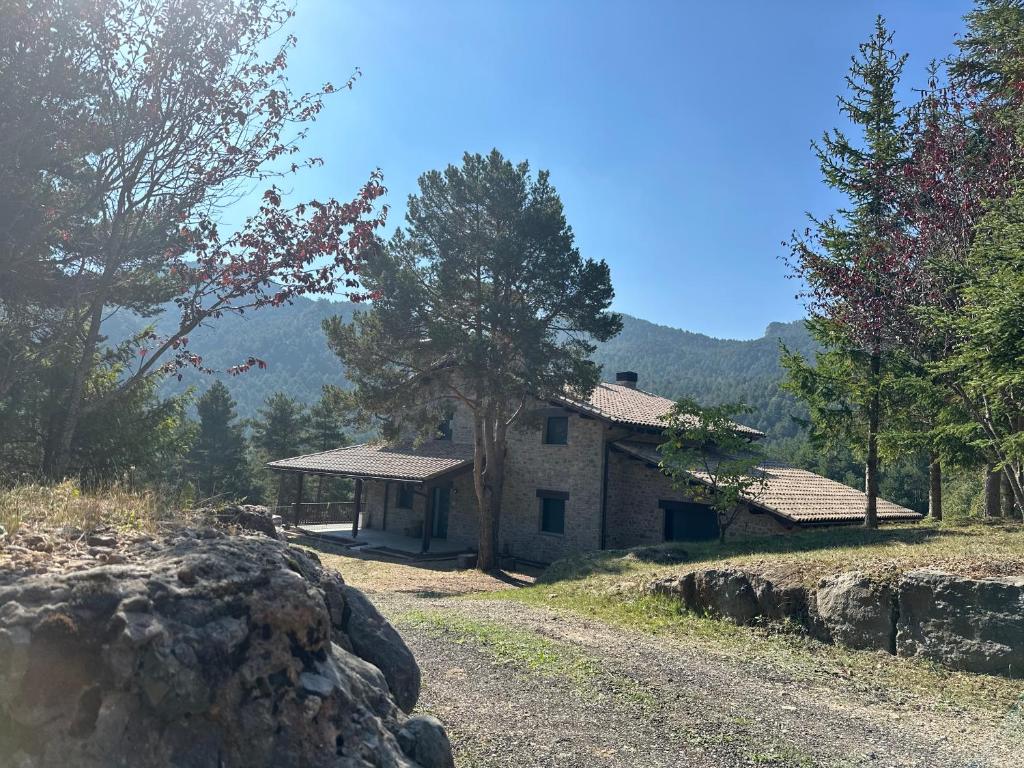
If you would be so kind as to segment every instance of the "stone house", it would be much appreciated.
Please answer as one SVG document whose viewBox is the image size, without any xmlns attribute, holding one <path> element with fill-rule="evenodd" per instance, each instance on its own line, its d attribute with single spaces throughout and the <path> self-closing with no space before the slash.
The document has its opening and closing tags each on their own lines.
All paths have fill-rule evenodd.
<svg viewBox="0 0 1024 768">
<path fill-rule="evenodd" d="M 592 550 L 659 544 L 666 541 L 717 538 L 717 517 L 711 508 L 694 500 L 692 489 L 675 487 L 658 467 L 658 446 L 662 441 L 662 419 L 674 402 L 637 388 L 637 374 L 623 371 L 614 383 L 600 383 L 585 401 L 566 396 L 532 403 L 531 411 L 509 430 L 506 476 L 499 531 L 499 554 L 542 564 L 570 554 Z M 356 478 L 358 504 L 354 526 L 395 533 L 421 540 L 424 551 L 440 539 L 450 547 L 475 549 L 477 541 L 476 507 L 472 479 L 473 443 L 471 417 L 457 408 L 449 421 L 439 427 L 438 437 L 415 445 L 364 444 L 275 461 L 267 466 L 282 471 Z M 747 498 L 729 533 L 745 535 L 781 534 L 811 526 L 863 523 L 864 493 L 810 472 L 770 462 L 761 467 L 768 480 L 755 498 Z M 880 499 L 877 512 L 881 521 L 918 520 L 919 513 Z M 737 424 L 737 429 L 756 440 L 764 435 L 756 430 Z"/>
</svg>

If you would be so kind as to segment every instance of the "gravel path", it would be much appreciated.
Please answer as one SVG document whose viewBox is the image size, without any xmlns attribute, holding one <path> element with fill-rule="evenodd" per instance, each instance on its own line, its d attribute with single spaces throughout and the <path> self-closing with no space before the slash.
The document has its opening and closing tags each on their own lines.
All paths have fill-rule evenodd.
<svg viewBox="0 0 1024 768">
<path fill-rule="evenodd" d="M 1020 768 L 1024 763 L 1024 744 L 1010 726 L 973 721 L 965 716 L 926 714 L 846 688 L 839 679 L 831 687 L 788 678 L 784 672 L 691 648 L 577 618 L 562 617 L 511 601 L 473 601 L 380 593 L 372 597 L 385 613 L 393 615 L 424 671 L 425 685 L 419 706 L 449 724 L 460 766 L 580 766 L 874 766 L 888 768 Z M 462 633 L 444 628 L 456 616 L 533 634 L 592 660 L 600 671 L 587 690 L 559 678 L 503 661 Z M 410 613 L 438 613 L 436 625 L 421 626 L 402 619 Z"/>
<path fill-rule="evenodd" d="M 382 612 L 394 621 L 422 667 L 424 684 L 418 709 L 439 716 L 450 732 L 459 768 L 673 766 L 701 767 L 763 766 L 911 768 L 1021 768 L 1024 764 L 1024 736 L 1019 721 L 986 719 L 981 714 L 936 709 L 880 689 L 866 690 L 836 674 L 796 674 L 787 665 L 736 657 L 705 642 L 694 646 L 504 599 L 468 600 L 451 596 L 503 586 L 476 573 L 457 574 L 347 560 L 330 563 L 368 593 Z"/>
</svg>

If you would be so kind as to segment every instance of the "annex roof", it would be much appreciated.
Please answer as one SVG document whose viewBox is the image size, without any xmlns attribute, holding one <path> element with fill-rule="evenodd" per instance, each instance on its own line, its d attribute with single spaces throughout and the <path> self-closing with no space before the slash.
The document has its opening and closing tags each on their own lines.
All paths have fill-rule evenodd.
<svg viewBox="0 0 1024 768">
<path fill-rule="evenodd" d="M 765 483 L 757 492 L 745 499 L 748 503 L 799 524 L 815 524 L 855 522 L 864 520 L 865 493 L 817 474 L 776 462 L 764 462 L 756 469 L 765 476 Z M 612 445 L 627 454 L 654 465 L 661 461 L 656 445 L 632 441 L 618 441 Z M 879 520 L 888 521 L 912 521 L 920 519 L 923 515 L 879 497 L 877 507 Z M 699 482 L 707 482 L 707 475 L 695 471 L 690 474 Z"/>
<path fill-rule="evenodd" d="M 626 426 L 647 428 L 664 429 L 665 423 L 662 419 L 675 404 L 672 400 L 632 387 L 608 383 L 600 383 L 594 389 L 586 401 L 568 396 L 556 398 L 557 402 L 569 408 Z M 736 429 L 740 433 L 756 439 L 765 436 L 761 431 L 736 423 Z"/>
<path fill-rule="evenodd" d="M 473 465 L 473 446 L 442 440 L 428 440 L 418 445 L 389 445 L 382 443 L 366 443 L 268 462 L 267 466 L 275 470 L 378 479 L 387 479 L 411 482 L 425 482 Z"/>
</svg>

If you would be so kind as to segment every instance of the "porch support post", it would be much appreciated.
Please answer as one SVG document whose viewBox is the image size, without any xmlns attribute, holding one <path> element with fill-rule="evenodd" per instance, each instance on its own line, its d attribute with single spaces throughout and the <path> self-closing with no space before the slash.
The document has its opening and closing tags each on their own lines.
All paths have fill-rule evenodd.
<svg viewBox="0 0 1024 768">
<path fill-rule="evenodd" d="M 300 519 L 301 506 L 303 498 L 304 473 L 300 472 L 299 471 L 298 476 L 296 496 L 293 515 L 293 523 L 297 526 Z"/>
<path fill-rule="evenodd" d="M 353 539 L 358 536 L 360 519 L 363 484 L 362 478 L 356 478 L 355 483 L 355 489 L 354 518 L 352 532 Z"/>
<path fill-rule="evenodd" d="M 387 516 L 390 493 L 391 483 L 390 481 L 385 481 L 382 518 L 380 526 L 381 530 L 386 530 L 387 526 Z"/>
<path fill-rule="evenodd" d="M 434 511 L 433 506 L 433 488 L 427 487 L 426 491 L 422 546 L 422 552 L 426 553 L 429 551 L 433 522 L 433 515 Z"/>
</svg>

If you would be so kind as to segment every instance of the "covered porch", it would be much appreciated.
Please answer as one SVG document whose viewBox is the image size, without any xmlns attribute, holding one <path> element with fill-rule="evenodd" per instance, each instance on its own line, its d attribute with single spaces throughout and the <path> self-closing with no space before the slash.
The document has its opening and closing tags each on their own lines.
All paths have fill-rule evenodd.
<svg viewBox="0 0 1024 768">
<path fill-rule="evenodd" d="M 336 540 L 340 545 L 404 556 L 453 556 L 474 551 L 475 536 L 467 536 L 464 512 L 473 447 L 435 439 L 416 445 L 363 444 L 269 462 L 267 466 L 273 470 L 297 475 L 295 498 L 292 503 L 279 510 L 286 523 L 308 533 Z M 352 478 L 354 487 L 351 500 L 341 502 L 311 503 L 305 500 L 305 480 L 307 476 Z"/>
<path fill-rule="evenodd" d="M 422 538 L 412 537 L 399 533 L 367 528 L 354 532 L 352 523 L 322 524 L 313 523 L 298 526 L 302 532 L 312 534 L 329 539 L 349 549 L 388 554 L 403 557 L 428 555 L 434 557 L 449 557 L 467 553 L 467 548 L 447 539 L 431 537 L 428 547 L 424 550 Z"/>
</svg>

